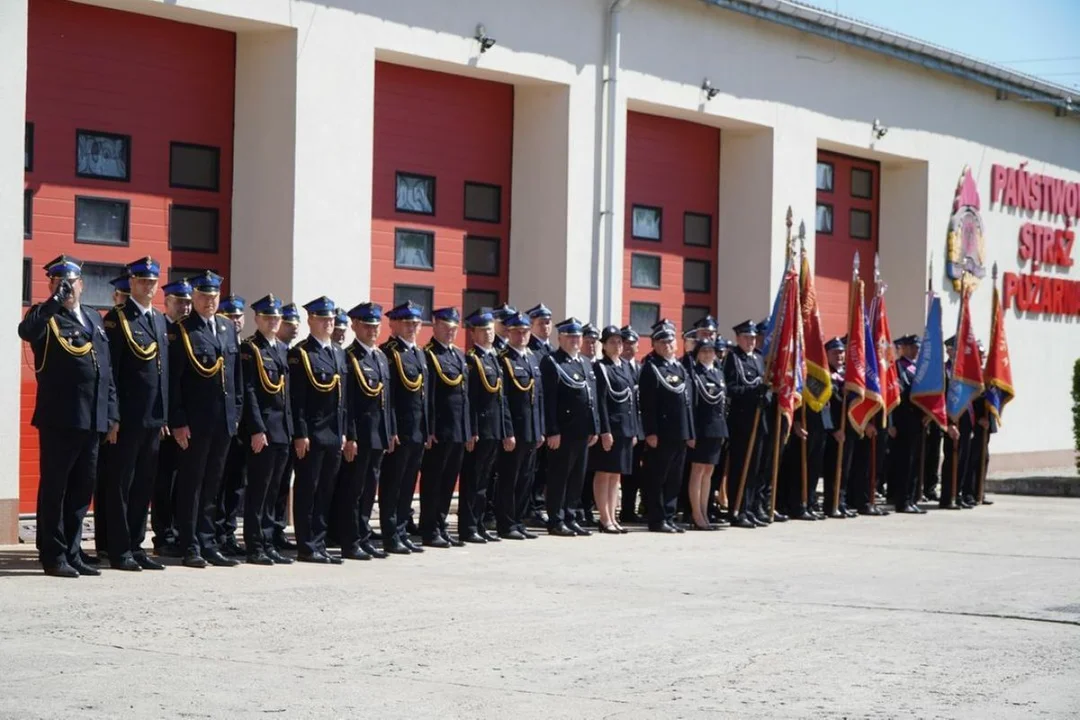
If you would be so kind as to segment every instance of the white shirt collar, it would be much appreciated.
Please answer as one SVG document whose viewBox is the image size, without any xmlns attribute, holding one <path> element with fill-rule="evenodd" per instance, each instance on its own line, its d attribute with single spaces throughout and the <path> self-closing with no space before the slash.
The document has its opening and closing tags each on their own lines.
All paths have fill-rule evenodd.
<svg viewBox="0 0 1080 720">
<path fill-rule="evenodd" d="M 319 344 L 321 348 L 326 349 L 332 347 L 332 340 L 328 339 L 324 341 L 312 335 L 311 337 Z"/>
<path fill-rule="evenodd" d="M 145 307 L 135 300 L 133 296 L 129 296 L 129 298 L 134 305 L 139 309 L 141 314 L 146 314 L 150 312 L 151 307 Z"/>
<path fill-rule="evenodd" d="M 273 335 L 267 335 L 259 331 L 262 336 L 268 343 L 271 347 L 275 347 L 277 342 L 277 338 Z"/>
<path fill-rule="evenodd" d="M 410 342 L 405 340 L 399 336 L 396 336 L 396 339 L 408 349 L 412 349 L 416 346 L 414 342 Z"/>
<path fill-rule="evenodd" d="M 356 343 L 361 347 L 369 354 L 374 354 L 375 349 L 374 346 L 370 346 L 364 343 L 358 339 L 356 339 Z"/>
</svg>

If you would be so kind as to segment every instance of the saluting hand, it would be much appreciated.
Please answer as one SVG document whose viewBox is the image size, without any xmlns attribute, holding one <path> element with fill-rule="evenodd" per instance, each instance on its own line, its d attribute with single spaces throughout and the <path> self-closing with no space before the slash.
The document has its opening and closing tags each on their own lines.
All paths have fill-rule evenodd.
<svg viewBox="0 0 1080 720">
<path fill-rule="evenodd" d="M 298 460 L 299 459 L 303 459 L 310 447 L 310 440 L 307 438 L 296 438 L 294 441 L 294 449 Z"/>
<path fill-rule="evenodd" d="M 259 432 L 252 435 L 251 440 L 251 448 L 253 453 L 256 454 L 260 453 L 268 444 L 266 433 Z"/>
</svg>

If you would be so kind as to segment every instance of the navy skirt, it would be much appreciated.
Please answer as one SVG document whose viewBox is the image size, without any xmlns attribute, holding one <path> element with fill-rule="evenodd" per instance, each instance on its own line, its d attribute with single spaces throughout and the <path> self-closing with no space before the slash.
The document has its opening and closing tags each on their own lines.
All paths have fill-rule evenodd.
<svg viewBox="0 0 1080 720">
<path fill-rule="evenodd" d="M 687 458 L 689 462 L 703 464 L 718 465 L 725 438 L 697 438 L 694 448 L 688 450 Z"/>
<path fill-rule="evenodd" d="M 628 475 L 633 473 L 633 449 L 632 438 L 619 437 L 615 436 L 611 451 L 604 451 L 600 438 L 590 450 L 589 459 L 589 467 L 594 472 L 614 473 Z"/>
</svg>

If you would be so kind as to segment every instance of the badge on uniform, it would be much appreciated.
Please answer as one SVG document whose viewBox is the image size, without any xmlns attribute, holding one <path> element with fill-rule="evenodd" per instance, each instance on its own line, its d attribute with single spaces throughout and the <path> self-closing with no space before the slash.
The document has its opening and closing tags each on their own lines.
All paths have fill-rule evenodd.
<svg viewBox="0 0 1080 720">
<path fill-rule="evenodd" d="M 579 374 L 575 372 L 573 375 L 573 379 L 576 380 L 582 380 L 582 376 Z"/>
<path fill-rule="evenodd" d="M 674 375 L 670 375 L 665 378 L 668 383 L 676 384 L 683 380 L 679 377 Z"/>
</svg>

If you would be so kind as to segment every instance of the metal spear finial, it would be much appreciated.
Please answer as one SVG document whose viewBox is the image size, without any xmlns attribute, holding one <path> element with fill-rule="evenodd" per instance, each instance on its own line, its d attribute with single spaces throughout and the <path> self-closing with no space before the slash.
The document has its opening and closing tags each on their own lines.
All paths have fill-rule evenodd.
<svg viewBox="0 0 1080 720">
<path fill-rule="evenodd" d="M 858 276 L 860 268 L 860 255 L 857 250 L 854 255 L 853 264 L 853 276 Z"/>
<path fill-rule="evenodd" d="M 992 264 L 992 278 L 995 284 L 998 276 L 998 265 L 996 261 Z"/>
</svg>

